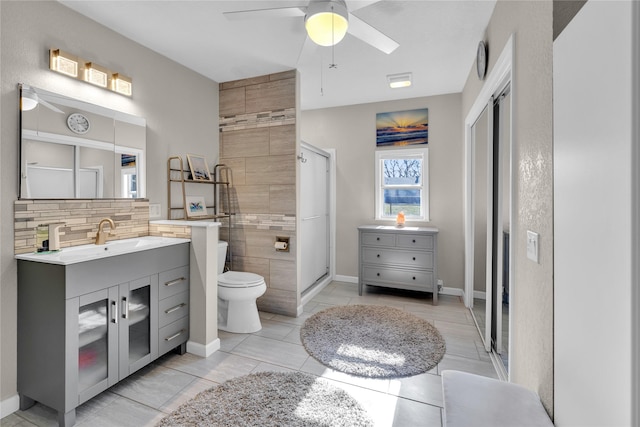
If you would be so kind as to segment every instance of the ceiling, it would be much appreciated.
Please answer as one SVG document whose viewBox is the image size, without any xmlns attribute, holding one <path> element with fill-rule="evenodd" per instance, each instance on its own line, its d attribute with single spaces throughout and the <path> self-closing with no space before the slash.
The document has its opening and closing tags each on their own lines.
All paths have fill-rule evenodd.
<svg viewBox="0 0 640 427">
<path fill-rule="evenodd" d="M 298 68 L 301 78 L 301 109 L 305 110 L 461 92 L 474 62 L 478 42 L 482 39 L 495 5 L 495 0 L 457 0 L 369 1 L 347 0 L 347 7 L 354 15 L 381 31 L 401 45 L 389 56 L 349 34 L 333 48 L 317 46 L 306 38 L 303 18 L 270 18 L 263 20 L 229 20 L 222 12 L 306 5 L 309 1 L 235 0 L 231 1 L 151 0 L 144 1 L 58 0 L 63 4 L 131 39 L 217 82 L 225 82 Z M 390 89 L 386 80 L 387 74 L 413 73 L 413 84 L 410 88 Z M 338 68 L 329 68 L 333 62 Z"/>
</svg>

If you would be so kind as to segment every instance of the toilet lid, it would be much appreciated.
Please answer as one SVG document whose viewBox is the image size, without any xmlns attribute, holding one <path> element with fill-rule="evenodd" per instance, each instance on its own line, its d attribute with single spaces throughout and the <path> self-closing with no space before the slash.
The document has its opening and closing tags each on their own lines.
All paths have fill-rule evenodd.
<svg viewBox="0 0 640 427">
<path fill-rule="evenodd" d="M 264 283 L 264 278 L 261 276 L 253 273 L 232 271 L 228 271 L 218 276 L 218 286 L 235 287 L 249 287 L 258 286 Z"/>
</svg>

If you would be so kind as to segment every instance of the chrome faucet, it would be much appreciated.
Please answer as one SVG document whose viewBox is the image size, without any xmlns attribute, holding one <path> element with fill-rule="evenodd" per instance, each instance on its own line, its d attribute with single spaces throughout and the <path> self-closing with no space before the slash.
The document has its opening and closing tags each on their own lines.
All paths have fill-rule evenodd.
<svg viewBox="0 0 640 427">
<path fill-rule="evenodd" d="M 116 228 L 115 224 L 113 220 L 109 218 L 105 218 L 100 221 L 98 228 L 98 232 L 97 232 L 95 244 L 98 245 L 104 245 L 106 242 L 107 236 L 115 236 L 112 232 Z M 103 231 L 104 223 L 109 223 L 110 227 L 110 232 Z"/>
</svg>

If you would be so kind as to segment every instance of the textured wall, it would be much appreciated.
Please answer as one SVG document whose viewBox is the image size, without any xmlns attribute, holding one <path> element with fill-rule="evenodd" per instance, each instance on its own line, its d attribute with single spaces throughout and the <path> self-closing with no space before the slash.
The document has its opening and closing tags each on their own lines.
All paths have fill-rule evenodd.
<svg viewBox="0 0 640 427">
<path fill-rule="evenodd" d="M 220 162 L 230 167 L 230 173 L 221 177 L 231 182 L 230 191 L 230 212 L 234 213 L 230 238 L 233 270 L 253 272 L 264 277 L 268 288 L 265 294 L 257 300 L 260 310 L 296 316 L 299 296 L 297 290 L 296 259 L 296 71 L 290 71 L 220 84 Z M 289 237 L 290 241 L 290 252 L 277 252 L 273 247 L 277 236 Z M 229 240 L 227 228 L 223 226 L 220 231 L 222 239 Z M 225 204 L 225 187 L 221 194 L 223 211 L 229 211 Z"/>
<path fill-rule="evenodd" d="M 512 88 L 513 118 L 513 138 L 515 161 L 513 168 L 515 192 L 514 217 L 511 234 L 514 291 L 511 297 L 512 329 L 510 379 L 537 392 L 548 411 L 553 413 L 553 222 L 552 127 L 552 1 L 501 1 L 497 3 L 485 36 L 489 50 L 489 74 L 511 33 L 515 35 L 514 75 Z M 463 92 L 463 118 L 467 115 L 482 86 L 476 75 L 474 63 Z M 526 230 L 539 233 L 539 264 L 526 258 Z"/>
<path fill-rule="evenodd" d="M 464 283 L 463 272 L 463 203 L 462 182 L 463 142 L 460 94 L 453 94 L 404 100 L 304 111 L 301 116 L 301 130 L 302 140 L 318 147 L 336 149 L 336 209 L 339 220 L 336 225 L 336 271 L 337 275 L 358 276 L 358 239 L 357 226 L 365 224 L 376 224 L 393 225 L 393 221 L 376 221 L 374 217 L 375 125 L 376 113 L 429 107 L 429 157 L 430 221 L 410 224 L 434 226 L 439 228 L 438 247 L 438 272 L 446 287 L 462 288 Z"/>
<path fill-rule="evenodd" d="M 147 197 L 151 203 L 161 203 L 166 209 L 166 158 L 172 154 L 195 153 L 204 155 L 214 163 L 218 155 L 218 84 L 139 45 L 54 1 L 0 1 L 0 43 L 2 116 L 0 120 L 2 173 L 0 189 L 1 247 L 1 334 L 0 397 L 3 401 L 16 395 L 16 297 L 17 275 L 13 241 L 14 229 L 14 203 L 18 196 L 19 160 L 19 98 L 18 83 L 24 83 L 145 118 L 147 122 Z M 128 98 L 52 72 L 48 68 L 48 49 L 57 47 L 121 72 L 133 78 L 133 98 Z"/>
</svg>

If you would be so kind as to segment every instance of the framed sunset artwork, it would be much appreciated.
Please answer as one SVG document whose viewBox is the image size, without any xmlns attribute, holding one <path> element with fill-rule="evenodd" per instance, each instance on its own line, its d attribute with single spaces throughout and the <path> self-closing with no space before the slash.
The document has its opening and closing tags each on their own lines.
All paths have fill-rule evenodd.
<svg viewBox="0 0 640 427">
<path fill-rule="evenodd" d="M 382 113 L 376 113 L 376 147 L 386 147 L 393 146 L 395 147 L 428 144 L 428 108 Z"/>
</svg>

